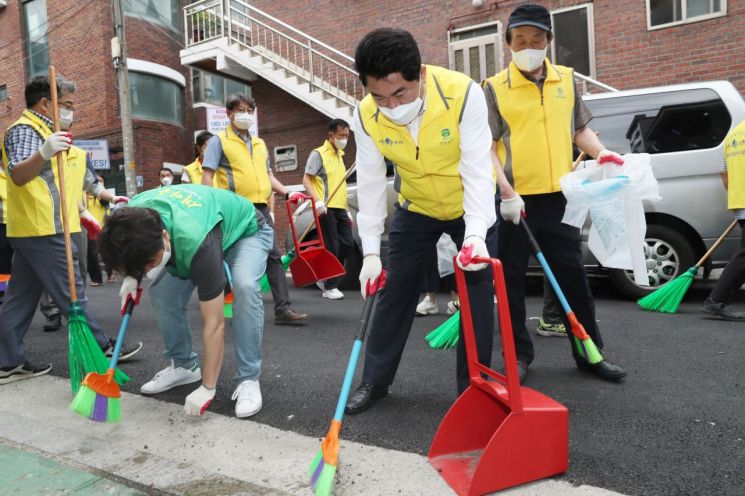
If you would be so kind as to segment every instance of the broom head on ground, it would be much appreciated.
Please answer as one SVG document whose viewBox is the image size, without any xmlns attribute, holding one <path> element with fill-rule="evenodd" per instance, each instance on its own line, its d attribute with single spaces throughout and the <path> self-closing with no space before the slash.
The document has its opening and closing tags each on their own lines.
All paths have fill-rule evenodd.
<svg viewBox="0 0 745 496">
<path fill-rule="evenodd" d="M 425 336 L 425 338 L 432 349 L 450 349 L 456 346 L 459 340 L 460 328 L 460 314 L 459 310 L 439 326 Z"/>
<path fill-rule="evenodd" d="M 80 388 L 71 405 L 73 412 L 97 422 L 116 422 L 121 420 L 120 389 L 114 378 L 114 369 L 109 369 L 105 374 L 93 373 L 88 374 L 83 381 Z"/>
<path fill-rule="evenodd" d="M 573 339 L 578 352 L 581 357 L 587 360 L 587 362 L 594 365 L 603 361 L 603 356 L 595 344 L 582 325 L 578 320 L 573 311 L 566 314 L 569 321 Z"/>
<path fill-rule="evenodd" d="M 669 281 L 661 287 L 642 298 L 637 301 L 642 310 L 665 313 L 676 313 L 688 289 L 691 285 L 698 271 L 698 267 L 694 266 L 683 274 Z"/>
<path fill-rule="evenodd" d="M 316 456 L 311 465 L 309 472 L 311 479 L 311 485 L 317 496 L 328 496 L 332 494 L 334 480 L 338 464 L 339 440 L 339 434 L 341 427 L 341 422 L 332 419 L 331 425 L 327 434 L 322 443 L 321 449 Z"/>
</svg>

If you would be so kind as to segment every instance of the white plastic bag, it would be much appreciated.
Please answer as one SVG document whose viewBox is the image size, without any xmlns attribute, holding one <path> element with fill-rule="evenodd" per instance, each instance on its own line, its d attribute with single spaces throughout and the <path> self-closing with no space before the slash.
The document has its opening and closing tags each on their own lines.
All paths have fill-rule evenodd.
<svg viewBox="0 0 745 496">
<path fill-rule="evenodd" d="M 437 251 L 438 271 L 441 278 L 454 273 L 453 257 L 457 255 L 458 252 L 457 247 L 448 234 L 442 234 L 436 245 Z"/>
<path fill-rule="evenodd" d="M 623 166 L 608 164 L 601 166 L 594 165 L 565 175 L 559 180 L 567 202 L 563 222 L 581 229 L 589 211 L 592 221 L 587 247 L 604 267 L 633 270 L 635 282 L 639 285 L 649 285 L 644 254 L 644 241 L 646 226 L 642 201 L 647 200 L 655 201 L 660 199 L 658 185 L 651 168 L 649 154 L 625 154 Z"/>
</svg>

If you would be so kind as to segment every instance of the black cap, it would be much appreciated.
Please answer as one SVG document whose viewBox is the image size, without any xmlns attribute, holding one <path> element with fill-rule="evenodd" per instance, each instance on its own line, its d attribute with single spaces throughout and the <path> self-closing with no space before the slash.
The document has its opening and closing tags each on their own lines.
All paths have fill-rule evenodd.
<svg viewBox="0 0 745 496">
<path fill-rule="evenodd" d="M 507 29 L 522 26 L 533 26 L 541 29 L 545 31 L 551 31 L 552 27 L 551 18 L 549 11 L 541 5 L 533 4 L 525 4 L 519 6 L 510 14 Z"/>
</svg>

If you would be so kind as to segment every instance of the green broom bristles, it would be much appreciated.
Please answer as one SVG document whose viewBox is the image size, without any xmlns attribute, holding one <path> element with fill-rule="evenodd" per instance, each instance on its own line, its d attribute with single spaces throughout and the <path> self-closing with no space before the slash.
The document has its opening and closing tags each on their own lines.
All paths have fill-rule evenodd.
<svg viewBox="0 0 745 496">
<path fill-rule="evenodd" d="M 316 496 L 330 496 L 333 491 L 333 486 L 335 475 L 337 468 L 335 465 L 326 464 L 323 458 L 323 451 L 319 450 L 310 467 L 309 475 L 312 479 L 312 486 Z M 314 474 L 320 471 L 320 472 L 314 479 Z"/>
<path fill-rule="evenodd" d="M 455 313 L 438 327 L 426 335 L 425 338 L 432 349 L 449 349 L 455 347 L 459 341 L 460 327 L 460 313 L 459 311 Z"/>
<path fill-rule="evenodd" d="M 287 271 L 291 262 L 295 259 L 295 253 L 293 249 L 281 257 L 281 261 L 283 266 L 283 270 Z M 268 278 L 265 273 L 260 280 L 260 289 L 262 293 L 267 293 L 270 289 Z"/>
<path fill-rule="evenodd" d="M 97 393 L 88 387 L 83 385 L 76 394 L 71 404 L 72 411 L 83 417 L 90 418 L 93 410 Z"/>
<path fill-rule="evenodd" d="M 665 313 L 676 313 L 688 289 L 692 283 L 698 271 L 698 267 L 694 266 L 683 274 L 665 284 L 651 293 L 637 301 L 640 307 L 644 310 Z"/>
<path fill-rule="evenodd" d="M 72 302 L 68 316 L 69 368 L 72 394 L 77 393 L 84 378 L 89 372 L 104 373 L 108 370 L 109 362 L 93 336 L 85 319 L 82 308 L 78 302 Z M 116 382 L 121 385 L 129 381 L 129 377 L 118 369 L 115 375 Z"/>
</svg>

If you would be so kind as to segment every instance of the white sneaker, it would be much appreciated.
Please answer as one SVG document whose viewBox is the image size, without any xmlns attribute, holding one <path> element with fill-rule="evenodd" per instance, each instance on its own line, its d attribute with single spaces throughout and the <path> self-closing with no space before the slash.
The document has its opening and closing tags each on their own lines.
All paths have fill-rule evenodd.
<svg viewBox="0 0 745 496">
<path fill-rule="evenodd" d="M 335 288 L 334 289 L 326 290 L 323 291 L 322 296 L 329 299 L 334 300 L 339 300 L 344 298 L 343 294 L 339 289 Z"/>
<path fill-rule="evenodd" d="M 232 396 L 232 400 L 237 400 L 235 408 L 236 417 L 243 418 L 253 416 L 261 410 L 262 406 L 262 399 L 259 382 L 258 380 L 245 380 L 238 385 Z"/>
<path fill-rule="evenodd" d="M 447 313 L 448 315 L 452 315 L 459 311 L 460 307 L 460 305 L 458 301 L 452 300 L 448 302 L 447 306 L 448 308 Z"/>
<path fill-rule="evenodd" d="M 157 373 L 152 380 L 142 385 L 140 391 L 143 394 L 157 394 L 178 386 L 189 384 L 201 381 L 202 376 L 200 367 L 195 363 L 191 369 L 182 368 L 182 367 L 175 368 L 172 360 L 171 365 Z"/>
<path fill-rule="evenodd" d="M 428 295 L 416 306 L 416 315 L 424 316 L 425 315 L 434 315 L 439 313 L 439 308 L 436 302 L 431 300 Z"/>
</svg>

